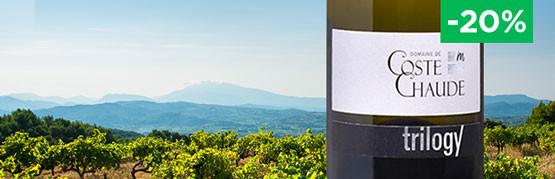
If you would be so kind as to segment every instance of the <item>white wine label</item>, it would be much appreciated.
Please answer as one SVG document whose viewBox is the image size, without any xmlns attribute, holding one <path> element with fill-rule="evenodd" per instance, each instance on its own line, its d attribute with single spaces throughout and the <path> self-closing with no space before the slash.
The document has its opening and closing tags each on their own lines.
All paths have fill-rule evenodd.
<svg viewBox="0 0 555 179">
<path fill-rule="evenodd" d="M 352 31 L 332 29 L 332 66 L 331 70 L 332 110 L 346 113 L 372 115 L 395 116 L 424 116 L 455 115 L 480 112 L 481 89 L 480 62 L 480 44 L 440 44 L 440 33 L 403 33 L 369 32 Z"/>
</svg>

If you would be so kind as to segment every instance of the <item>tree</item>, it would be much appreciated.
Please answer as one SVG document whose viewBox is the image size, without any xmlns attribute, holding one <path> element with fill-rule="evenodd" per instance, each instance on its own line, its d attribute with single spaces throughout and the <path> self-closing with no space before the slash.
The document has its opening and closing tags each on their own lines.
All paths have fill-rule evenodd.
<svg viewBox="0 0 555 179">
<path fill-rule="evenodd" d="M 489 128 L 484 129 L 484 138 L 487 144 L 494 145 L 497 149 L 497 153 L 500 153 L 504 148 L 507 143 L 507 142 L 511 141 L 512 136 L 511 135 L 512 133 L 511 128 L 504 128 L 500 126 L 496 126 L 492 129 L 487 129 Z"/>
<path fill-rule="evenodd" d="M 2 160 L 3 170 L 8 171 L 13 174 L 17 177 L 23 174 L 25 176 L 34 176 L 40 174 L 40 162 L 43 156 L 42 154 L 46 153 L 48 147 L 48 143 L 44 137 L 29 137 L 29 134 L 21 132 L 16 132 L 16 133 L 7 137 L 0 148 L 0 160 Z"/>
<path fill-rule="evenodd" d="M 129 144 L 129 149 L 133 158 L 135 162 L 131 172 L 132 177 L 136 179 L 136 173 L 141 172 L 150 173 L 154 170 L 157 170 L 162 163 L 167 160 L 172 160 L 174 157 L 173 150 L 176 149 L 175 145 L 165 140 L 160 138 L 150 137 L 142 137 Z"/>
<path fill-rule="evenodd" d="M 541 148 L 543 151 L 550 152 L 555 152 L 555 124 L 552 124 L 548 125 L 544 125 L 539 128 L 538 131 L 542 131 L 537 135 L 539 135 L 538 140 L 540 150 Z"/>
<path fill-rule="evenodd" d="M 157 177 L 160 178 L 197 178 L 194 169 L 192 168 L 193 162 L 193 160 L 192 155 L 186 152 L 182 152 L 176 155 L 176 157 L 171 159 L 172 160 L 165 160 L 158 166 L 156 170 L 153 170 L 152 174 Z"/>
<path fill-rule="evenodd" d="M 493 127 L 498 126 L 507 127 L 500 121 L 494 121 L 487 119 L 484 122 L 484 127 L 487 128 L 495 128 Z"/>
<path fill-rule="evenodd" d="M 238 178 L 253 179 L 264 178 L 264 173 L 269 171 L 268 166 L 269 165 L 260 162 L 260 161 L 259 157 L 255 156 L 256 157 L 249 158 L 246 164 L 243 165 L 234 170 L 233 174 L 233 178 Z"/>
<path fill-rule="evenodd" d="M 484 178 L 490 179 L 507 178 L 548 178 L 548 176 L 540 173 L 539 169 L 535 166 L 539 163 L 539 157 L 536 156 L 532 157 L 525 157 L 522 159 L 513 159 L 503 154 L 498 154 L 495 160 L 490 160 L 486 154 L 484 157 Z"/>
<path fill-rule="evenodd" d="M 238 158 L 238 155 L 234 152 L 227 150 L 219 150 L 211 148 L 207 148 L 199 151 L 192 156 L 192 163 L 191 167 L 194 169 L 195 175 L 199 178 L 231 178 L 233 173 L 232 166 Z"/>
<path fill-rule="evenodd" d="M 0 140 L 2 140 L 6 137 L 18 131 L 20 131 L 28 133 L 30 137 L 44 136 L 50 144 L 57 143 L 59 139 L 67 143 L 72 141 L 81 135 L 86 136 L 92 136 L 95 130 L 97 129 L 106 134 L 107 141 L 110 142 L 115 140 L 110 130 L 95 126 L 86 124 L 76 121 L 71 121 L 60 118 L 55 119 L 51 116 L 39 117 L 29 110 L 19 109 L 8 115 L 0 116 Z"/>
<path fill-rule="evenodd" d="M 550 101 L 548 105 L 546 107 L 546 112 L 547 114 L 544 119 L 547 121 L 545 122 L 551 124 L 555 123 L 555 101 Z"/>
<path fill-rule="evenodd" d="M 189 143 L 189 139 L 187 135 L 182 135 L 176 132 L 171 132 L 167 130 L 154 130 L 149 134 L 147 135 L 150 137 L 155 137 L 167 140 L 173 142 L 175 142 L 179 140 L 182 141 L 186 141 L 184 142 Z"/>
<path fill-rule="evenodd" d="M 520 147 L 524 144 L 529 144 L 533 146 L 535 146 L 537 142 L 538 138 L 537 133 L 537 129 L 533 126 L 525 125 L 527 126 L 523 126 L 511 127 L 513 129 L 509 132 L 512 132 L 510 141 L 506 141 L 511 143 L 512 145 Z"/>
<path fill-rule="evenodd" d="M 44 170 L 50 170 L 52 176 L 54 176 L 55 172 L 54 171 L 55 167 L 59 165 L 60 163 L 64 163 L 62 161 L 64 158 L 64 154 L 62 154 L 62 150 L 63 150 L 65 144 L 60 140 L 59 140 L 58 144 L 48 146 L 48 147 L 42 158 L 40 162 L 41 168 Z"/>
<path fill-rule="evenodd" d="M 273 133 L 270 131 L 267 132 L 261 129 L 258 133 L 252 133 L 245 136 L 237 140 L 236 144 L 233 146 L 233 150 L 237 152 L 239 155 L 241 159 L 247 158 L 248 157 L 257 155 L 261 151 L 260 147 L 263 145 L 273 145 L 276 139 L 273 137 Z"/>
<path fill-rule="evenodd" d="M 311 130 L 307 129 L 306 133 L 295 137 L 287 137 L 280 138 L 275 146 L 279 149 L 277 155 L 277 159 L 275 159 L 275 165 L 271 165 L 268 178 L 325 178 L 326 170 L 326 150 L 325 146 L 326 144 L 324 134 L 313 135 Z"/>
<path fill-rule="evenodd" d="M 119 147 L 116 145 L 106 145 L 106 134 L 99 131 L 101 130 L 96 130 L 92 136 L 88 137 L 79 136 L 77 139 L 65 145 L 62 151 L 64 155 L 63 164 L 64 171 L 72 171 L 77 172 L 80 178 L 84 178 L 84 175 L 88 173 L 94 173 L 99 170 L 106 169 L 118 168 L 124 154 L 119 150 L 114 150 L 114 147 Z"/>
<path fill-rule="evenodd" d="M 169 160 L 164 160 L 162 164 L 157 168 L 159 169 L 153 171 L 153 175 L 160 178 L 231 178 L 235 162 L 239 156 L 235 152 L 224 149 L 204 148 L 194 154 L 190 154 L 186 152 L 182 152 L 176 155 L 176 157 Z"/>
<path fill-rule="evenodd" d="M 210 148 L 214 148 L 218 149 L 231 148 L 237 141 L 237 136 L 238 136 L 237 132 L 230 131 L 226 131 L 222 132 L 220 131 L 212 134 L 206 132 L 202 130 L 201 130 L 194 133 L 190 136 L 191 144 L 189 145 L 197 146 L 195 147 L 199 149 Z"/>
<path fill-rule="evenodd" d="M 17 110 L 13 112 L 9 115 L 6 115 L 0 118 L 0 125 L 2 129 L 1 132 L 0 139 L 4 139 L 5 137 L 10 135 L 18 131 L 24 131 L 28 133 L 30 137 L 43 136 L 47 136 L 48 133 L 43 121 L 41 120 L 30 110 L 17 109 Z"/>
<path fill-rule="evenodd" d="M 555 123 L 555 101 L 550 101 L 549 103 L 545 104 L 541 102 L 533 108 L 530 116 L 526 119 L 526 123 L 529 124 L 544 124 Z"/>
</svg>

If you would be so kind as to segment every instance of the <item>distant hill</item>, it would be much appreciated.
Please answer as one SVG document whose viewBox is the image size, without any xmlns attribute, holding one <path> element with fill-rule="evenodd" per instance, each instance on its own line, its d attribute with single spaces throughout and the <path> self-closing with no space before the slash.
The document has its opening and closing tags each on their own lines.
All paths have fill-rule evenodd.
<svg viewBox="0 0 555 179">
<path fill-rule="evenodd" d="M 325 98 L 317 97 L 299 97 L 282 95 L 263 90 L 243 87 L 227 83 L 206 81 L 190 85 L 184 88 L 153 99 L 145 96 L 126 94 L 109 94 L 97 100 L 81 96 L 79 97 L 66 98 L 53 96 L 49 97 L 45 97 L 29 93 L 12 94 L 7 96 L 24 101 L 39 101 L 52 103 L 49 107 L 56 106 L 66 106 L 84 104 L 92 104 L 109 103 L 127 101 L 150 101 L 163 103 L 168 102 L 190 102 L 204 104 L 211 104 L 235 106 L 250 105 L 250 107 L 256 107 L 271 109 L 299 109 L 307 111 L 325 112 Z M 12 107 L 26 108 L 30 104 L 26 103 L 11 104 Z"/>
<path fill-rule="evenodd" d="M 545 100 L 540 100 L 529 97 L 525 95 L 519 94 L 514 95 L 505 95 L 485 96 L 484 102 L 485 108 L 485 117 L 492 120 L 497 121 L 501 121 L 509 125 L 517 125 L 524 124 L 526 118 L 531 114 L 531 110 L 541 101 L 547 101 Z"/>
<path fill-rule="evenodd" d="M 292 109 L 296 109 L 294 108 L 286 107 L 270 106 L 263 105 L 249 104 L 245 104 L 241 105 L 236 105 L 237 107 L 254 108 L 266 109 L 275 110 L 279 110 Z"/>
<path fill-rule="evenodd" d="M 540 102 L 540 100 L 532 98 L 528 96 L 521 94 L 513 94 L 511 95 L 501 95 L 487 96 L 487 94 L 484 98 L 485 104 L 492 104 L 501 102 L 511 104 L 525 103 L 529 103 L 536 104 Z"/>
<path fill-rule="evenodd" d="M 530 103 L 522 102 L 518 103 L 496 102 L 497 103 L 493 103 L 485 104 L 485 116 L 494 118 L 501 117 L 526 117 L 530 115 L 531 111 L 536 104 L 537 106 L 537 103 Z"/>
<path fill-rule="evenodd" d="M 154 129 L 165 129 L 185 133 L 189 133 L 201 129 L 212 132 L 222 130 L 233 129 L 244 135 L 250 132 L 255 132 L 262 128 L 273 130 L 277 135 L 294 134 L 303 133 L 306 128 L 312 128 L 314 131 L 321 132 L 325 131 L 325 113 L 319 112 L 309 112 L 295 109 L 279 110 L 217 105 L 188 103 L 189 102 L 158 103 L 143 101 L 132 101 L 130 102 L 123 102 L 88 105 L 66 106 L 40 110 L 35 110 L 35 113 L 41 116 L 47 115 L 51 115 L 55 117 L 63 117 L 67 119 L 75 119 L 87 123 L 96 124 L 104 127 L 135 131 L 142 133 L 149 132 Z"/>
<path fill-rule="evenodd" d="M 152 101 L 154 100 L 148 97 L 138 95 L 120 94 L 109 94 L 104 96 L 99 100 L 95 102 L 98 103 L 111 103 L 115 102 L 134 101 Z"/>
<path fill-rule="evenodd" d="M 92 103 L 96 100 L 82 96 L 78 96 L 67 98 L 55 96 L 40 96 L 35 94 L 29 93 L 18 93 L 16 94 L 11 94 L 7 95 L 7 96 L 19 99 L 19 100 L 34 101 L 43 101 L 52 103 L 56 103 L 62 105 L 88 104 Z"/>
<path fill-rule="evenodd" d="M 32 109 L 38 109 L 49 108 L 57 106 L 59 106 L 59 104 L 45 101 L 30 101 L 22 100 L 7 96 L 0 96 L 0 110 L 7 111 L 11 111 L 15 110 L 19 108 Z"/>
<path fill-rule="evenodd" d="M 263 90 L 243 87 L 227 83 L 213 82 L 201 82 L 163 96 L 158 97 L 155 99 L 159 102 L 171 102 L 186 101 L 195 103 L 227 105 L 243 105 L 248 104 L 262 106 L 284 108 L 294 108 L 309 111 L 325 111 L 325 98 L 311 97 L 303 97 L 287 96 L 278 94 Z"/>
<path fill-rule="evenodd" d="M 53 118 L 50 116 L 37 117 L 31 110 L 16 110 L 0 116 L 0 140 L 2 140 L 6 137 L 16 132 L 24 132 L 29 133 L 30 136 L 45 136 L 48 141 L 52 143 L 56 143 L 60 140 L 67 142 L 71 141 L 78 137 L 79 135 L 88 136 L 92 135 L 94 130 L 97 129 L 103 132 L 107 133 L 107 141 L 113 141 L 117 139 L 128 138 L 136 138 L 142 135 L 135 132 L 115 129 L 110 129 L 94 125 L 86 124 L 79 121 L 71 121 L 60 118 Z"/>
<path fill-rule="evenodd" d="M 84 104 L 90 104 L 105 103 L 125 101 L 152 101 L 152 99 L 144 96 L 127 94 L 108 94 L 99 99 L 95 99 L 82 96 L 79 96 L 67 98 L 55 96 L 40 96 L 35 94 L 29 93 L 18 93 L 14 94 L 10 94 L 6 96 L 11 97 L 21 100 L 26 101 L 39 101 L 52 103 L 56 104 L 60 106 L 66 106 Z"/>
</svg>

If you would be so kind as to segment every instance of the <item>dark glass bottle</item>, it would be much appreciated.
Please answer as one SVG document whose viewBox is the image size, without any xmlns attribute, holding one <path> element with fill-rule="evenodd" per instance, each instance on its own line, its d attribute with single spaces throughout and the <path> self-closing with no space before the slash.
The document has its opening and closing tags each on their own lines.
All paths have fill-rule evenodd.
<svg viewBox="0 0 555 179">
<path fill-rule="evenodd" d="M 328 177 L 335 178 L 483 178 L 483 151 L 482 134 L 483 112 L 483 44 L 465 44 L 477 47 L 475 53 L 478 58 L 454 58 L 456 62 L 466 63 L 465 69 L 469 69 L 469 63 L 477 64 L 477 71 L 466 70 L 462 73 L 480 73 L 476 76 L 465 78 L 458 86 L 464 93 L 473 90 L 479 95 L 464 95 L 448 97 L 438 97 L 441 91 L 446 89 L 439 86 L 445 82 L 432 83 L 436 96 L 408 98 L 402 96 L 397 100 L 361 97 L 360 101 L 378 100 L 371 103 L 398 106 L 399 113 L 390 114 L 373 111 L 363 112 L 351 112 L 347 110 L 335 110 L 334 105 L 334 94 L 342 93 L 341 96 L 355 95 L 354 100 L 358 94 L 345 90 L 336 90 L 345 88 L 350 84 L 333 81 L 345 79 L 344 77 L 336 77 L 333 72 L 340 73 L 344 76 L 350 74 L 348 68 L 338 69 L 333 64 L 343 63 L 344 59 L 335 59 L 343 56 L 333 53 L 337 38 L 334 34 L 343 33 L 351 39 L 358 35 L 363 36 L 367 33 L 374 33 L 370 39 L 375 39 L 382 34 L 388 35 L 382 43 L 393 47 L 399 40 L 386 40 L 397 39 L 396 34 L 424 34 L 439 35 L 440 25 L 440 0 L 328 0 L 327 24 L 327 73 Z M 417 133 L 422 132 L 422 138 L 416 138 L 417 143 L 426 140 L 423 145 L 425 149 L 433 137 L 427 137 L 427 128 L 418 131 L 419 127 L 437 127 L 438 133 L 444 134 L 450 131 L 462 133 L 461 125 L 465 125 L 461 151 L 461 155 L 456 157 L 437 154 L 446 150 L 439 150 L 430 155 L 425 151 L 406 152 L 401 148 L 408 147 L 403 137 L 405 125 L 411 127 L 411 132 Z M 407 115 L 401 113 L 407 104 L 395 104 L 401 100 L 443 100 L 445 108 L 452 108 L 456 110 L 458 104 L 452 103 L 451 99 L 477 101 L 474 105 L 476 110 L 470 112 L 450 113 L 433 113 L 423 114 L 412 108 L 424 108 L 420 111 L 434 111 L 431 106 L 412 106 L 411 110 L 416 111 Z M 360 54 L 361 46 L 352 47 L 354 53 L 350 53 L 350 44 L 342 43 L 342 54 Z M 381 51 L 382 45 L 376 43 L 365 51 Z M 416 82 L 411 90 L 416 94 L 423 94 L 417 86 L 422 83 Z M 388 61 L 385 55 L 383 58 L 368 58 L 363 60 L 372 61 Z M 418 80 L 418 77 L 412 78 L 402 76 L 405 72 L 399 72 L 402 80 Z M 342 107 L 358 104 L 351 101 L 342 101 Z M 440 52 L 436 46 L 429 48 L 445 56 L 449 52 Z M 383 148 L 397 145 L 401 150 Z M 386 81 L 386 85 L 396 85 L 395 81 Z M 379 85 L 373 85 L 370 89 L 383 88 Z M 369 70 L 368 75 L 381 73 Z M 394 70 L 385 70 L 395 77 Z M 408 136 L 408 145 L 415 145 Z M 403 48 L 408 54 L 419 55 Z M 447 68 L 448 64 L 442 63 L 440 68 Z M 401 94 L 403 89 L 391 93 Z M 424 76 L 421 78 L 432 79 L 437 78 Z M 358 80 L 355 78 L 345 77 L 350 80 Z M 423 42 L 424 50 L 428 42 Z M 471 83 L 479 84 L 472 87 Z M 382 65 L 378 68 L 388 68 Z M 373 81 L 385 80 L 380 78 Z M 440 129 L 448 126 L 452 128 Z M 336 29 L 343 32 L 334 32 Z M 415 64 L 416 60 L 410 62 Z"/>
</svg>

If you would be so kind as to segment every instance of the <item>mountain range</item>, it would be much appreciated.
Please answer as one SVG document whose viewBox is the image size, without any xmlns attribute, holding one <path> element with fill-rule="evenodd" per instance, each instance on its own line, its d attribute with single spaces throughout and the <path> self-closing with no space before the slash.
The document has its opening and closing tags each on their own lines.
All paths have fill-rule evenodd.
<svg viewBox="0 0 555 179">
<path fill-rule="evenodd" d="M 115 102 L 132 101 L 154 101 L 154 100 L 148 97 L 138 95 L 122 94 L 109 94 L 104 96 L 95 103 L 111 103 Z"/>
<path fill-rule="evenodd" d="M 255 108 L 182 102 L 159 103 L 144 101 L 128 101 L 126 102 L 107 103 L 91 105 L 62 106 L 47 109 L 35 110 L 35 113 L 40 116 L 50 115 L 56 117 L 63 117 L 66 119 L 78 119 L 83 122 L 98 125 L 109 128 L 113 128 L 133 131 L 141 133 L 151 132 L 154 129 L 165 129 L 185 133 L 190 133 L 201 129 L 212 132 L 222 130 L 232 129 L 239 132 L 242 136 L 250 132 L 255 132 L 262 128 L 270 129 L 278 135 L 293 134 L 303 133 L 306 128 L 311 128 L 317 132 L 323 132 L 325 129 L 325 113 L 321 112 L 311 112 L 295 109 L 274 110 Z"/>
<path fill-rule="evenodd" d="M 48 108 L 49 108 L 61 105 L 60 104 L 47 101 L 37 101 L 23 100 L 19 99 L 9 96 L 0 96 L 0 110 L 7 111 L 12 111 L 19 108 L 35 109 Z"/>
<path fill-rule="evenodd" d="M 26 101 L 40 101 L 58 104 L 59 105 L 68 105 L 83 104 L 87 104 L 92 103 L 95 101 L 94 99 L 82 96 L 78 96 L 67 98 L 55 96 L 41 96 L 31 93 L 15 93 L 17 94 L 13 94 L 7 95 L 7 96 Z"/>
<path fill-rule="evenodd" d="M 532 98 L 521 94 L 515 95 L 507 95 L 485 96 L 484 99 L 484 114 L 487 119 L 496 121 L 500 121 L 506 124 L 511 125 L 520 125 L 525 123 L 525 118 L 531 114 L 531 111 L 538 103 L 543 102 L 547 104 L 548 100 L 541 100 Z"/>
<path fill-rule="evenodd" d="M 527 117 L 531 112 L 532 108 L 536 105 L 541 101 L 546 102 L 546 100 L 540 100 L 529 97 L 525 95 L 497 95 L 495 96 L 485 96 L 484 102 L 485 108 L 485 116 L 490 118 L 511 117 Z"/>
<path fill-rule="evenodd" d="M 187 101 L 196 103 L 209 104 L 232 105 L 243 105 L 247 104 L 263 106 L 280 107 L 292 108 L 310 111 L 325 111 L 325 98 L 311 97 L 305 97 L 287 96 L 278 94 L 263 90 L 243 87 L 227 83 L 207 82 L 202 82 L 195 85 L 190 86 L 181 90 L 175 91 L 166 95 L 156 98 L 156 101 L 161 102 L 170 102 Z"/>
<path fill-rule="evenodd" d="M 285 96 L 267 91 L 239 86 L 227 83 L 209 82 L 200 82 L 162 96 L 152 98 L 138 95 L 124 94 L 109 94 L 99 99 L 94 99 L 80 96 L 71 98 L 53 97 L 43 97 L 29 93 L 0 96 L 0 114 L 22 108 L 32 109 L 40 115 L 51 115 L 101 125 L 106 127 L 145 132 L 155 129 L 169 129 L 184 132 L 194 131 L 200 129 L 210 130 L 235 129 L 244 132 L 253 132 L 261 128 L 268 128 L 281 133 L 289 133 L 302 132 L 307 127 L 323 130 L 325 125 L 325 98 Z M 510 124 L 521 124 L 530 113 L 531 109 L 541 101 L 524 95 L 507 95 L 485 96 L 484 101 L 486 118 L 505 121 Z"/>
<path fill-rule="evenodd" d="M 282 95 L 267 91 L 253 88 L 249 88 L 231 84 L 219 82 L 206 81 L 193 84 L 181 89 L 168 94 L 152 98 L 140 95 L 126 94 L 108 94 L 97 100 L 81 96 L 68 98 L 56 97 L 44 97 L 29 93 L 13 94 L 2 96 L 7 99 L 0 99 L 0 110 L 12 111 L 18 108 L 43 109 L 58 106 L 68 106 L 82 104 L 97 104 L 128 101 L 149 101 L 161 103 L 174 102 L 190 102 L 204 104 L 211 104 L 239 106 L 245 105 L 258 106 L 263 108 L 290 109 L 288 108 L 299 109 L 309 111 L 325 111 L 325 98 L 311 97 L 299 97 Z"/>
</svg>

